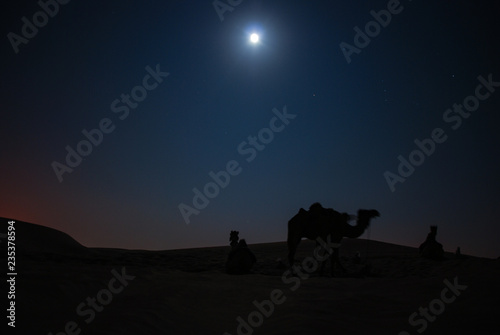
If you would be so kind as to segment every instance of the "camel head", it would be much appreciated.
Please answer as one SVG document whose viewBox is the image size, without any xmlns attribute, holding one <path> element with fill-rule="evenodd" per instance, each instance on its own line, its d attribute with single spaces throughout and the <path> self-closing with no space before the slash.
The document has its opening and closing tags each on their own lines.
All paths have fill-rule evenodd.
<svg viewBox="0 0 500 335">
<path fill-rule="evenodd" d="M 358 223 L 365 224 L 367 227 L 369 224 L 371 219 L 376 217 L 380 217 L 380 213 L 376 210 L 372 209 L 371 210 L 359 209 L 358 212 Z"/>
</svg>

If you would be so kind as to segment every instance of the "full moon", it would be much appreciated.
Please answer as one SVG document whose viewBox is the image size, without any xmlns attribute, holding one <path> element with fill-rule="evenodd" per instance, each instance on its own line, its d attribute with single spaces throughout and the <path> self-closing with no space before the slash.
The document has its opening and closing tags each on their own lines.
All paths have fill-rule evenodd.
<svg viewBox="0 0 500 335">
<path fill-rule="evenodd" d="M 259 35 L 255 33 L 253 33 L 252 35 L 251 33 L 250 40 L 251 42 L 255 44 L 256 43 L 259 41 Z"/>
</svg>

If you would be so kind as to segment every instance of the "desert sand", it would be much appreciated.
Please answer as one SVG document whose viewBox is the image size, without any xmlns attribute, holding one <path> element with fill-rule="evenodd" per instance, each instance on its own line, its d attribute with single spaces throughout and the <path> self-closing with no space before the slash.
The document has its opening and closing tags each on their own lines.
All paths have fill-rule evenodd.
<svg viewBox="0 0 500 335">
<path fill-rule="evenodd" d="M 230 246 L 192 249 L 159 251 L 86 248 L 63 232 L 29 223 L 16 221 L 16 326 L 14 334 L 90 334 L 94 335 L 117 334 L 397 334 L 487 334 L 498 334 L 500 319 L 500 260 L 466 256 L 460 259 L 448 252 L 444 261 L 433 261 L 420 258 L 416 248 L 360 239 L 343 239 L 340 259 L 349 272 L 330 276 L 329 271 L 323 276 L 305 271 L 303 277 L 290 275 L 286 261 L 287 247 L 285 242 L 248 245 L 257 257 L 257 263 L 249 275 L 227 275 L 224 265 Z M 312 256 L 316 243 L 302 240 L 296 258 L 299 267 L 303 259 Z M 353 261 L 356 251 L 361 253 L 361 265 Z M 419 314 L 420 307 L 428 309 L 427 314 Z M 4 265 L 6 256 L 4 248 L 1 257 Z M 363 271 L 368 263 L 370 267 L 369 273 Z M 413 313 L 412 325 L 408 320 Z"/>
</svg>

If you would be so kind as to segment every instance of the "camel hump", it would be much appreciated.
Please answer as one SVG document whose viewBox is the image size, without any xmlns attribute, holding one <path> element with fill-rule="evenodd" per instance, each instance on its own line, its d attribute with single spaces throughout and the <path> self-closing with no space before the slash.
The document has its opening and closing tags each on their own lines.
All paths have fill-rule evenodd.
<svg viewBox="0 0 500 335">
<path fill-rule="evenodd" d="M 316 202 L 314 203 L 309 207 L 309 211 L 321 211 L 325 209 L 321 204 L 322 203 Z"/>
<path fill-rule="evenodd" d="M 327 216 L 338 217 L 342 214 L 337 211 L 331 208 L 325 208 L 318 202 L 312 204 L 309 208 L 309 213 L 310 213 L 316 216 Z"/>
</svg>

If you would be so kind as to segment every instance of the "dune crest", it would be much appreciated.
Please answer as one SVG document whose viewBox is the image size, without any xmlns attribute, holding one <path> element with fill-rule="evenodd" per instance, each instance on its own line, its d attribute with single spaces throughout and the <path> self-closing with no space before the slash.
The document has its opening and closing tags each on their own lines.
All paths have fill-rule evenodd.
<svg viewBox="0 0 500 335">
<path fill-rule="evenodd" d="M 15 228 L 16 236 L 16 248 L 17 252 L 22 254 L 25 253 L 36 254 L 41 253 L 64 254 L 76 254 L 88 252 L 88 249 L 82 245 L 69 235 L 61 231 L 44 226 L 13 219 Z M 5 223 L 12 219 L 0 218 Z"/>
</svg>

